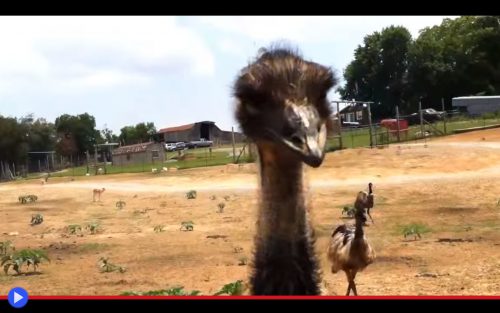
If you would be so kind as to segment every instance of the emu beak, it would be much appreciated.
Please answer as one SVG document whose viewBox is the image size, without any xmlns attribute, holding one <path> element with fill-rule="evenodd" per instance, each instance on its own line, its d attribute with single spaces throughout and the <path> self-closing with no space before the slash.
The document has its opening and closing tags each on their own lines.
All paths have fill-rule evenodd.
<svg viewBox="0 0 500 313">
<path fill-rule="evenodd" d="M 324 159 L 324 149 L 326 141 L 326 125 L 322 124 L 319 131 L 313 128 L 313 134 L 308 134 L 305 138 L 303 148 L 301 152 L 303 162 L 313 167 L 319 167 L 322 163 Z"/>
<path fill-rule="evenodd" d="M 280 135 L 269 129 L 275 140 L 283 144 L 298 155 L 303 162 L 312 167 L 316 168 L 320 166 L 324 159 L 324 150 L 326 142 L 327 132 L 325 121 L 321 121 L 317 112 L 312 106 L 307 106 L 303 105 L 299 106 L 291 104 L 290 106 L 292 113 L 289 118 L 293 120 L 294 132 L 290 135 Z"/>
</svg>

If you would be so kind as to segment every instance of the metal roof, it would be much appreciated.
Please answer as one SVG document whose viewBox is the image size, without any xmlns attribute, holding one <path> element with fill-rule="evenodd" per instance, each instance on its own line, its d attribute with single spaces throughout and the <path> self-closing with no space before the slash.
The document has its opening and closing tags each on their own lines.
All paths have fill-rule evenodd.
<svg viewBox="0 0 500 313">
<path fill-rule="evenodd" d="M 500 95 L 497 95 L 493 96 L 470 96 L 456 97 L 452 98 L 452 100 L 465 99 L 463 100 L 470 99 L 500 99 Z"/>
<path fill-rule="evenodd" d="M 149 146 L 155 144 L 154 142 L 146 142 L 148 143 L 143 143 L 125 146 L 120 147 L 116 149 L 113 151 L 113 155 L 118 155 L 122 154 L 135 153 L 142 152 L 146 151 Z"/>
</svg>

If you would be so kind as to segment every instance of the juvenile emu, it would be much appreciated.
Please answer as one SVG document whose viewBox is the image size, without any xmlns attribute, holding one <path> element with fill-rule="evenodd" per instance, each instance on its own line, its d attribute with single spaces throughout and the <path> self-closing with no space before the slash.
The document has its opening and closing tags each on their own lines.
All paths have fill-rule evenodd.
<svg viewBox="0 0 500 313">
<path fill-rule="evenodd" d="M 372 190 L 372 185 L 370 182 L 369 187 L 369 193 L 362 191 L 359 192 L 355 202 L 355 225 L 341 225 L 336 228 L 332 234 L 330 242 L 327 251 L 327 256 L 332 265 L 331 268 L 332 273 L 336 273 L 342 269 L 346 274 L 348 282 L 348 286 L 346 295 L 349 295 L 351 290 L 357 295 L 356 285 L 354 280 L 358 271 L 362 271 L 375 260 L 375 253 L 373 249 L 364 234 L 363 226 L 366 222 L 365 209 L 370 206 L 370 202 L 369 196 Z M 371 203 L 373 205 L 373 200 Z"/>
</svg>

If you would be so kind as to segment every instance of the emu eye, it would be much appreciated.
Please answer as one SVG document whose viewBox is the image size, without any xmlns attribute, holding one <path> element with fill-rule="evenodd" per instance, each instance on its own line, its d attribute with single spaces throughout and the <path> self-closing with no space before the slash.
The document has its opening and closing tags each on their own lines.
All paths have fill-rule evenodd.
<svg viewBox="0 0 500 313">
<path fill-rule="evenodd" d="M 303 140 L 298 135 L 294 134 L 293 136 L 292 134 L 291 140 L 294 144 L 299 145 L 303 144 Z"/>
</svg>

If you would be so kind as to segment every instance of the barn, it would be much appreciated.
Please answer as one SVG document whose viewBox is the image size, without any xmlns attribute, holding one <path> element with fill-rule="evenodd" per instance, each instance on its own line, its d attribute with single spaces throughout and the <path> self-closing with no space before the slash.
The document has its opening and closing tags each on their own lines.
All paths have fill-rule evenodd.
<svg viewBox="0 0 500 313">
<path fill-rule="evenodd" d="M 125 146 L 122 146 L 113 150 L 112 154 L 113 156 L 113 165 L 121 166 L 125 165 L 138 164 L 153 164 L 157 162 L 163 163 L 165 160 L 165 150 L 162 144 L 153 142 L 146 142 L 148 143 L 143 143 Z"/>
<path fill-rule="evenodd" d="M 487 113 L 493 113 L 500 112 L 500 96 L 470 96 L 468 97 L 458 97 L 452 98 L 452 106 L 462 112 L 474 116 L 478 116 Z"/>
<path fill-rule="evenodd" d="M 202 139 L 213 141 L 215 145 L 224 144 L 228 144 L 232 143 L 232 131 L 224 131 L 218 128 L 213 121 L 202 121 L 195 123 L 160 129 L 158 132 L 161 141 L 168 143 L 198 141 Z M 234 134 L 235 138 L 235 142 L 239 143 L 244 141 L 244 136 L 240 133 L 235 131 Z"/>
<path fill-rule="evenodd" d="M 342 122 L 342 126 L 346 122 L 350 123 L 355 122 L 359 123 L 359 125 L 369 125 L 368 109 L 366 105 L 362 103 L 356 103 L 347 106 L 340 110 L 339 114 Z"/>
</svg>

